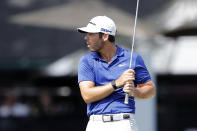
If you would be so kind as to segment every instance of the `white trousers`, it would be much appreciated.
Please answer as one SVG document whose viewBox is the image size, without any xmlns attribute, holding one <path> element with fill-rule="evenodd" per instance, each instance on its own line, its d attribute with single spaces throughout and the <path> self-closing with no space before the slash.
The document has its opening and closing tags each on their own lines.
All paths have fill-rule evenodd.
<svg viewBox="0 0 197 131">
<path fill-rule="evenodd" d="M 132 116 L 132 117 L 128 119 L 119 120 L 119 121 L 104 122 L 101 120 L 97 121 L 96 119 L 96 121 L 92 119 L 90 119 L 87 125 L 86 130 L 87 131 L 138 131 L 138 129 L 134 115 L 133 113 Z"/>
</svg>

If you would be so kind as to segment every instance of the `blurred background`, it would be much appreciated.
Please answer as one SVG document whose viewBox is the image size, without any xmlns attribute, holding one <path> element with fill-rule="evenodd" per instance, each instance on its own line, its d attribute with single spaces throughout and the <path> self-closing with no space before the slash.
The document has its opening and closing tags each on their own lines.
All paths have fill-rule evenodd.
<svg viewBox="0 0 197 131">
<path fill-rule="evenodd" d="M 112 18 L 116 23 L 118 32 L 116 42 L 122 47 L 129 49 L 131 48 L 136 5 L 136 0 L 32 0 L 1 0 L 0 3 L 0 109 L 0 131 L 63 131 L 67 130 L 76 131 L 84 131 L 88 120 L 86 113 L 86 106 L 81 97 L 77 81 L 77 68 L 80 57 L 88 51 L 84 43 L 83 36 L 76 31 L 77 27 L 85 26 L 92 17 L 99 15 L 106 15 Z M 139 9 L 139 14 L 136 34 L 135 49 L 144 59 L 146 64 L 157 87 L 157 95 L 154 99 L 146 100 L 137 100 L 136 104 L 137 112 L 137 121 L 141 131 L 197 131 L 197 74 L 197 13 L 197 0 L 140 0 Z"/>
</svg>

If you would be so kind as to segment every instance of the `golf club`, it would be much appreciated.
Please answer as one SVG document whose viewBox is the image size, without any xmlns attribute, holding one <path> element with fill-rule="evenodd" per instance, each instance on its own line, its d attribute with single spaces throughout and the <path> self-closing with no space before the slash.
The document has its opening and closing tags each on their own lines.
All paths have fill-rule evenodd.
<svg viewBox="0 0 197 131">
<path fill-rule="evenodd" d="M 129 68 L 130 70 L 132 66 L 132 61 L 134 46 L 135 40 L 136 30 L 137 18 L 138 14 L 139 0 L 137 0 L 136 12 L 135 19 L 134 27 L 133 34 L 132 45 L 131 50 L 131 54 Z M 124 103 L 127 104 L 128 104 L 129 95 L 127 92 L 125 95 L 125 99 Z"/>
</svg>

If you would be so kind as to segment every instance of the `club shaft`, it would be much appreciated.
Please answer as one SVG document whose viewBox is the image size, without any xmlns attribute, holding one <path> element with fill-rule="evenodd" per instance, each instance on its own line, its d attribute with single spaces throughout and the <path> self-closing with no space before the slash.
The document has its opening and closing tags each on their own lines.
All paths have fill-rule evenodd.
<svg viewBox="0 0 197 131">
<path fill-rule="evenodd" d="M 137 22 L 138 14 L 139 0 L 137 0 L 137 4 L 136 9 L 135 19 L 133 31 L 133 35 L 131 49 L 131 54 L 130 58 L 129 69 L 133 68 L 132 67 L 132 63 L 133 53 L 135 41 L 136 30 Z M 127 92 L 125 95 L 125 99 L 124 103 L 127 104 L 128 104 L 129 95 Z"/>
</svg>

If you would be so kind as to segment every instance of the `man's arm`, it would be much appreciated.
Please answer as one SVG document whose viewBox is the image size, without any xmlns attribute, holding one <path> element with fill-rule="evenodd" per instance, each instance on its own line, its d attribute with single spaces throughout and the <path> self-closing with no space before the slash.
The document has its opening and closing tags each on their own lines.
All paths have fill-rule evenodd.
<svg viewBox="0 0 197 131">
<path fill-rule="evenodd" d="M 108 96 L 112 93 L 113 93 L 114 89 L 111 83 L 111 82 L 105 85 L 99 86 L 95 86 L 95 83 L 91 81 L 81 81 L 79 84 L 80 89 L 82 97 L 86 103 L 91 103 L 102 99 Z M 132 82 L 134 79 L 134 71 L 130 69 L 127 70 L 116 80 L 115 81 L 117 88 L 121 87 L 127 83 L 128 81 L 129 83 Z"/>
<path fill-rule="evenodd" d="M 154 81 L 150 81 L 148 82 L 147 82 L 143 84 L 138 84 L 138 87 L 136 88 L 135 89 L 133 83 L 129 84 L 127 84 L 125 85 L 123 90 L 128 93 L 131 94 L 129 95 L 139 99 L 145 99 L 154 97 L 156 95 L 156 91 L 155 86 L 153 82 Z"/>
<path fill-rule="evenodd" d="M 136 94 L 136 98 L 143 99 L 151 98 L 155 96 L 156 94 L 156 89 L 154 84 L 153 81 L 148 81 L 150 82 L 147 82 L 143 84 L 138 84 L 138 88 L 137 86 L 136 91 L 134 94 Z"/>
<path fill-rule="evenodd" d="M 101 86 L 96 86 L 96 88 L 94 82 L 88 81 L 83 81 L 79 83 L 79 85 L 82 97 L 86 103 L 91 103 L 102 99 L 106 97 L 111 94 L 114 90 L 114 89 L 111 84 L 112 83 L 109 83 L 105 85 Z"/>
</svg>

